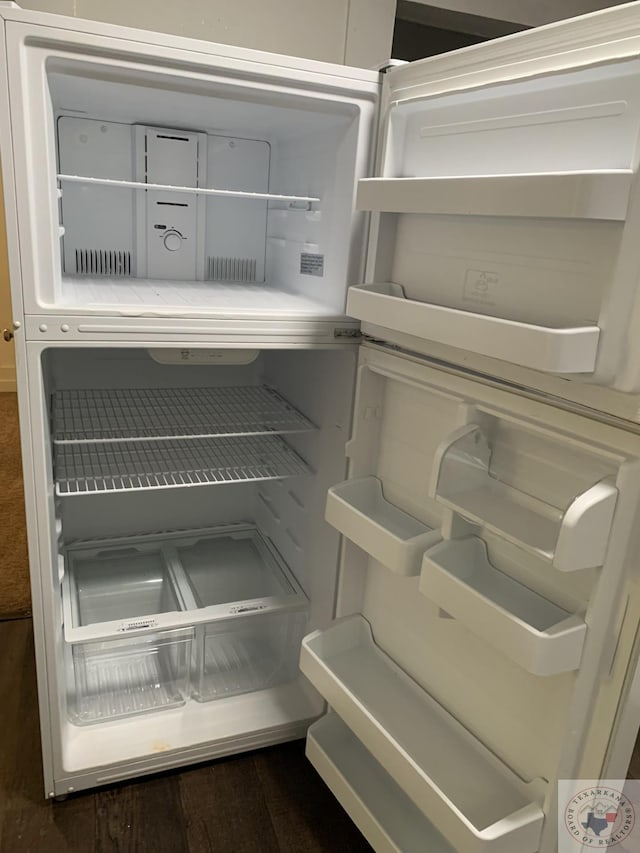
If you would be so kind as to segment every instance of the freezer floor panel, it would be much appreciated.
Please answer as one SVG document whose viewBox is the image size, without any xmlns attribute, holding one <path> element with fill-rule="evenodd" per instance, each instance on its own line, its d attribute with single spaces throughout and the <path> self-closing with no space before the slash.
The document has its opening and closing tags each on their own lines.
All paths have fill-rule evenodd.
<svg viewBox="0 0 640 853">
<path fill-rule="evenodd" d="M 123 306 L 134 305 L 143 315 L 146 308 L 151 316 L 168 316 L 254 318 L 343 318 L 342 314 L 312 297 L 280 290 L 275 287 L 234 283 L 200 282 L 177 282 L 162 280 L 116 279 L 63 276 L 60 308 L 83 312 L 98 309 L 105 314 L 120 314 Z"/>
<path fill-rule="evenodd" d="M 310 473 L 308 466 L 293 449 L 276 435 L 211 439 L 170 440 L 152 443 L 136 442 L 121 442 L 109 445 L 56 445 L 54 464 L 57 494 L 61 496 L 162 488 L 281 479 Z"/>
<path fill-rule="evenodd" d="M 314 429 L 314 425 L 273 389 L 263 386 L 224 386 L 209 388 L 171 388 L 97 389 L 59 390 L 52 396 L 53 437 L 54 443 L 96 442 L 190 437 L 231 436 L 302 432 Z"/>
</svg>

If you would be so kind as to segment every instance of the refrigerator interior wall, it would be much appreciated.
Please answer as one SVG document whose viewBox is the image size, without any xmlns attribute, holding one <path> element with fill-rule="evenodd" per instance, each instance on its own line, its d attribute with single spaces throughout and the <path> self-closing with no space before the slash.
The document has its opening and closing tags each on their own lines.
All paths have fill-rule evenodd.
<svg viewBox="0 0 640 853">
<path fill-rule="evenodd" d="M 633 567 L 634 547 L 631 539 L 638 502 L 636 437 L 429 368 L 365 344 L 361 349 L 348 481 L 329 490 L 326 518 L 346 536 L 341 565 L 338 620 L 331 628 L 304 639 L 300 666 L 331 706 L 452 847 L 465 853 L 539 849 L 543 808 L 553 829 L 553 783 L 556 777 L 579 767 L 592 779 L 600 772 L 616 713 L 615 706 L 628 665 L 625 650 L 609 675 L 610 659 L 624 615 L 625 648 L 639 604 L 624 576 Z M 532 531 L 554 530 L 556 549 L 568 527 L 579 529 L 584 516 L 598 532 L 601 567 L 592 568 L 579 547 L 572 551 L 571 569 L 554 565 L 554 549 L 527 541 Z M 339 757 L 326 740 L 319 761 L 329 785 L 345 785 Z M 602 710 L 592 753 L 583 752 L 577 730 L 599 702 Z M 460 450 L 456 460 L 466 471 L 451 471 L 447 454 L 473 424 L 486 440 Z M 350 798 L 360 798 L 359 815 L 365 814 L 370 797 L 355 777 Z M 312 758 L 319 753 L 312 737 L 308 750 Z M 412 557 L 416 541 L 421 541 L 420 558 Z M 481 465 L 479 445 L 490 448 Z M 472 493 L 479 502 L 472 508 L 466 501 Z M 385 812 L 375 832 L 385 831 Z M 452 492 L 442 500 L 446 480 Z"/>
<path fill-rule="evenodd" d="M 154 444 L 163 460 L 173 437 L 148 438 L 163 424 L 181 436 L 174 442 L 183 445 L 204 440 L 185 436 L 185 422 L 171 395 L 197 389 L 222 402 L 217 422 L 209 413 L 206 421 L 221 432 L 268 431 L 247 438 L 284 441 L 305 462 L 305 474 L 291 478 L 158 488 L 158 483 L 95 493 L 58 495 L 52 502 L 50 524 L 51 553 L 43 583 L 53 603 L 50 645 L 56 658 L 49 675 L 55 738 L 59 738 L 59 777 L 89 773 L 91 778 L 80 786 L 96 784 L 101 765 L 118 765 L 153 754 L 158 737 L 173 750 L 202 748 L 203 754 L 229 750 L 217 742 L 301 724 L 320 712 L 319 699 L 297 675 L 296 658 L 303 631 L 328 624 L 334 611 L 339 535 L 320 519 L 328 484 L 344 475 L 344 444 L 349 425 L 355 357 L 351 350 L 254 353 L 234 357 L 249 363 L 199 366 L 165 363 L 175 351 L 150 352 L 141 349 L 51 348 L 34 357 L 34 368 L 41 364 L 43 416 L 59 391 L 80 397 L 91 389 L 92 418 L 55 416 L 44 446 L 49 495 L 54 491 L 54 460 L 60 448 L 80 449 L 90 457 L 99 448 L 126 456 Z M 229 558 L 238 561 L 237 570 L 255 576 L 236 529 L 240 522 L 257 533 L 300 585 L 309 603 L 293 608 L 260 610 L 271 594 L 256 581 L 248 592 L 250 607 L 228 605 L 228 619 L 215 610 L 224 578 L 206 580 L 219 560 L 223 574 Z M 82 591 L 87 625 L 64 643 L 62 588 L 66 582 L 62 555 L 67 547 L 88 553 Z M 237 408 L 236 397 L 278 382 L 278 398 L 314 428 L 282 436 L 272 434 L 273 424 L 260 422 L 272 409 Z M 277 673 L 252 660 L 230 680 L 211 678 L 211 666 L 238 666 L 237 647 L 249 649 L 258 637 L 284 657 Z M 166 691 L 134 692 L 135 708 L 123 683 L 125 645 L 135 659 L 126 673 L 172 672 Z M 185 530 L 191 544 L 174 552 L 186 574 L 178 585 L 160 567 L 158 549 L 167 530 Z M 142 393 L 160 396 L 151 409 L 144 397 L 137 422 L 144 428 L 136 441 L 114 438 L 119 424 L 127 438 L 136 419 L 131 413 Z M 117 602 L 124 575 L 134 584 L 141 612 L 135 616 L 132 593 L 126 608 Z M 122 606 L 120 623 L 130 625 L 121 639 L 107 630 Z M 82 429 L 100 423 L 99 440 L 81 441 Z M 151 597 L 141 586 L 151 568 L 157 590 Z M 210 537 L 232 524 L 231 534 L 217 546 Z M 96 687 L 98 672 L 105 673 L 106 699 Z M 104 589 L 96 616 L 92 589 Z M 247 436 L 223 435 L 209 441 L 246 440 Z M 120 396 L 110 412 L 103 408 L 115 391 Z M 98 560 L 100 572 L 91 583 L 86 578 Z M 172 583 L 178 594 L 162 594 L 161 586 Z M 109 720 L 122 715 L 116 731 Z M 185 675 L 184 661 L 193 660 Z M 264 688 L 251 692 L 251 683 Z M 117 588 L 109 588 L 110 574 Z"/>
<path fill-rule="evenodd" d="M 226 76 L 212 77 L 100 59 L 80 61 L 69 53 L 30 46 L 24 48 L 24 85 L 37 94 L 27 100 L 28 122 L 46 120 L 43 134 L 27 134 L 28 156 L 41 165 L 33 172 L 32 221 L 47 248 L 47 259 L 36 259 L 35 294 L 25 294 L 28 310 L 131 315 L 200 316 L 333 317 L 344 313 L 346 279 L 361 276 L 359 240 L 352 249 L 353 227 L 359 234 L 365 217 L 353 214 L 354 175 L 368 169 L 368 141 L 375 103 L 339 95 L 236 82 Z M 46 196 L 48 204 L 34 201 Z"/>
<path fill-rule="evenodd" d="M 470 89 L 423 99 L 405 91 L 397 95 L 393 74 L 381 177 L 360 180 L 357 207 L 375 212 L 367 285 L 350 289 L 347 311 L 377 337 L 393 340 L 410 349 L 428 352 L 432 343 L 436 355 L 455 361 L 468 358 L 461 350 L 550 374 L 571 374 L 575 380 L 615 385 L 622 390 L 639 390 L 622 376 L 625 347 L 632 344 L 628 328 L 640 259 L 634 237 L 637 227 L 637 145 L 640 122 L 640 102 L 637 91 L 640 61 L 626 60 L 483 86 L 481 69 Z M 486 372 L 500 373 L 500 364 L 489 361 Z"/>
</svg>

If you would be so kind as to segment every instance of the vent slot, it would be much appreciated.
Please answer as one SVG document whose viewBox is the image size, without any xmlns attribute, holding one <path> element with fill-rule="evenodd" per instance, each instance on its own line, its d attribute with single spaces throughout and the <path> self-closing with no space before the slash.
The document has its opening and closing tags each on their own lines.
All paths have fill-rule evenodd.
<svg viewBox="0 0 640 853">
<path fill-rule="evenodd" d="M 131 251 L 99 249 L 75 249 L 75 273 L 81 275 L 124 277 L 131 276 Z"/>
<path fill-rule="evenodd" d="M 207 276 L 208 280 L 217 281 L 248 282 L 256 282 L 257 262 L 255 258 L 239 258 L 215 256 L 208 257 L 208 272 Z"/>
</svg>

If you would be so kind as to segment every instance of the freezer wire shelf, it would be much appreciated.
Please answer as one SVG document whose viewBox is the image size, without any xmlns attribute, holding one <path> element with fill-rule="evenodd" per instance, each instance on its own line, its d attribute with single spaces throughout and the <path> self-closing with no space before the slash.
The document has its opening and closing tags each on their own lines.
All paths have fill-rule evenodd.
<svg viewBox="0 0 640 853">
<path fill-rule="evenodd" d="M 75 699 L 75 706 L 72 713 L 75 723 L 84 724 L 183 705 L 186 699 L 162 673 L 162 665 L 158 655 L 143 652 L 136 655 L 114 656 L 109 660 L 101 658 L 86 663 L 83 668 L 81 690 Z"/>
<path fill-rule="evenodd" d="M 168 440 L 160 443 L 122 442 L 115 444 L 64 444 L 55 446 L 54 465 L 57 494 L 61 496 L 217 484 L 224 484 L 278 479 L 309 474 L 310 469 L 297 453 L 276 435 L 214 439 Z"/>
<path fill-rule="evenodd" d="M 255 435 L 269 433 L 289 433 L 309 431 L 315 428 L 311 422 L 273 389 L 265 386 L 230 386 L 213 388 L 123 389 L 85 389 L 56 391 L 52 400 L 53 439 L 55 443 L 109 442 L 174 438 L 192 438 L 219 435 Z"/>
</svg>

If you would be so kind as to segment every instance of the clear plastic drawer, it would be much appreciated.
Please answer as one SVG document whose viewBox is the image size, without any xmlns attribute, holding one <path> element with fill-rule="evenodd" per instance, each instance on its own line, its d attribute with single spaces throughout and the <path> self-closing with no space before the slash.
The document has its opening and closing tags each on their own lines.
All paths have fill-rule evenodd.
<svg viewBox="0 0 640 853">
<path fill-rule="evenodd" d="M 198 629 L 194 649 L 192 678 L 194 699 L 203 702 L 268 688 L 292 681 L 297 677 L 300 645 L 305 632 L 306 622 L 306 612 L 278 612 L 210 623 Z"/>
<path fill-rule="evenodd" d="M 189 694 L 189 664 L 191 656 L 193 629 L 178 629 L 157 634 L 131 637 L 67 646 L 73 678 L 69 699 L 69 719 L 76 725 L 85 725 L 155 711 L 178 707 L 184 704 Z"/>
</svg>

